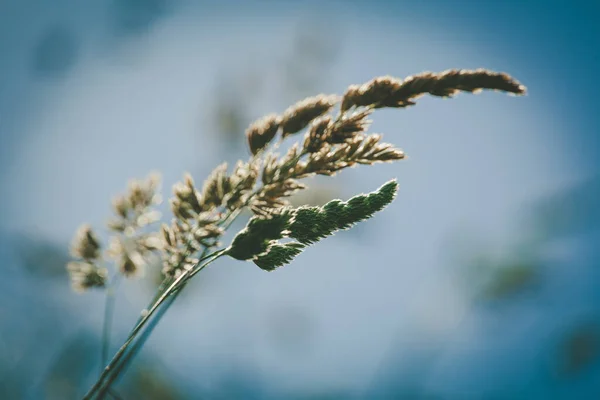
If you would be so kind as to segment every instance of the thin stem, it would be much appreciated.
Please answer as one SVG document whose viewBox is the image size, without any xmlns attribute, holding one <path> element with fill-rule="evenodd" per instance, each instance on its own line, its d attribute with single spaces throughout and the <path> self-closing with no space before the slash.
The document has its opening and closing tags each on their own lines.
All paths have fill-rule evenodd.
<svg viewBox="0 0 600 400">
<path fill-rule="evenodd" d="M 103 323 L 103 327 L 101 355 L 101 372 L 108 360 L 110 345 L 110 340 L 111 330 L 114 312 L 115 298 L 115 294 L 119 281 L 119 274 L 116 274 L 106 292 L 105 303 L 105 309 Z"/>
<path fill-rule="evenodd" d="M 155 306 L 152 307 L 144 319 L 144 323 L 147 322 L 149 317 L 158 309 L 162 310 L 166 307 L 160 307 L 168 298 L 172 298 L 183 289 L 185 285 L 189 280 L 194 275 L 221 256 L 226 254 L 226 249 L 218 254 L 212 259 L 201 265 L 195 269 L 191 270 L 177 278 L 169 287 L 164 295 L 160 297 Z M 99 398 L 102 398 L 113 382 L 119 375 L 117 371 L 108 377 L 105 383 L 100 387 Z M 172 297 L 168 295 L 172 293 Z M 156 317 L 152 320 L 156 320 Z M 132 341 L 129 342 L 131 345 Z"/>
<path fill-rule="evenodd" d="M 98 390 L 98 399 L 102 399 L 106 393 L 111 393 L 113 383 L 119 378 L 129 365 L 129 363 L 132 359 L 139 351 L 149 337 L 152 331 L 173 302 L 181 290 L 174 290 L 172 295 L 166 298 L 162 304 L 158 308 L 154 316 L 148 323 L 144 330 L 140 333 L 130 345 L 123 357 L 108 376 Z"/>
<path fill-rule="evenodd" d="M 209 264 L 221 256 L 226 254 L 228 249 L 223 249 L 205 257 L 201 257 L 199 264 L 206 259 L 212 256 L 216 256 L 213 259 L 194 269 L 184 272 L 177 278 L 165 289 L 169 280 L 165 279 L 159 288 L 155 297 L 151 303 L 150 309 L 146 314 L 141 316 L 126 341 L 103 371 L 100 377 L 96 383 L 85 396 L 83 400 L 91 398 L 98 389 L 102 390 L 98 396 L 103 396 L 110 387 L 110 385 L 129 361 L 143 345 L 147 337 L 143 332 L 139 345 L 135 345 L 131 348 L 132 354 L 128 353 L 122 364 L 117 365 L 131 345 L 133 341 L 143 327 L 157 309 L 169 296 L 173 296 L 172 300 L 165 306 L 165 310 L 156 317 L 156 322 L 150 325 L 147 335 L 149 335 L 176 297 L 184 287 L 187 281 Z M 249 196 L 242 206 L 235 210 L 229 212 L 221 219 L 221 223 L 225 228 L 229 227 L 246 206 L 250 203 L 251 199 L 260 193 L 260 187 Z M 297 157 L 298 160 L 307 153 L 303 151 Z M 108 377 L 108 383 L 103 383 Z"/>
<path fill-rule="evenodd" d="M 185 277 L 180 281 L 174 282 L 173 286 L 173 290 L 181 290 L 190 279 L 202 270 L 208 265 L 215 260 L 220 257 L 227 254 L 231 247 L 229 247 L 218 251 L 219 254 L 213 259 L 206 263 L 202 265 L 197 265 L 197 267 L 188 271 Z"/>
<path fill-rule="evenodd" d="M 121 363 L 115 367 L 107 385 L 110 387 L 110 385 L 117 377 L 121 375 L 126 368 L 130 360 L 135 357 L 135 356 L 144 344 L 164 314 L 170 307 L 184 288 L 183 286 L 182 288 L 174 292 L 171 296 L 167 298 L 164 305 L 159 310 L 146 329 L 141 333 L 136 341 L 131 346 Z M 154 304 L 167 287 L 170 280 L 170 278 L 165 278 L 159 287 L 155 296 L 150 304 Z M 207 255 L 209 248 L 205 247 L 200 255 L 200 259 L 204 259 Z M 143 317 L 144 316 L 140 316 L 136 324 L 136 326 Z"/>
<path fill-rule="evenodd" d="M 147 327 L 139 334 L 137 339 L 130 345 L 128 350 L 120 362 L 113 369 L 112 373 L 107 380 L 105 385 L 110 395 L 111 385 L 124 371 L 131 360 L 140 350 L 165 312 L 166 312 L 178 295 L 179 295 L 180 291 L 176 291 L 165 300 L 163 305 L 157 312 L 154 318 L 149 322 Z M 150 304 L 154 304 L 165 290 L 161 287 L 167 287 L 163 284 L 168 280 L 165 279 L 159 288 L 154 298 Z M 136 325 L 144 318 L 141 315 Z"/>
<path fill-rule="evenodd" d="M 186 277 L 194 270 L 188 270 L 175 279 L 152 306 L 149 310 L 147 310 L 140 321 L 131 332 L 129 336 L 125 342 L 117 352 L 109 364 L 105 368 L 97 381 L 84 397 L 84 399 L 91 399 L 97 390 L 103 387 L 103 382 L 113 370 L 128 348 L 136 336 L 168 296 L 174 292 L 181 282 L 186 280 Z M 199 260 L 199 263 L 206 260 L 205 264 L 201 265 L 197 270 L 202 269 L 226 253 L 223 249 L 207 255 L 204 259 Z M 104 395 L 107 388 L 103 388 L 100 396 Z"/>
<path fill-rule="evenodd" d="M 166 277 L 161 283 L 158 288 L 153 298 L 146 309 L 150 308 L 153 304 L 155 304 L 160 297 L 165 291 L 169 285 L 172 280 L 172 278 L 170 277 Z M 135 324 L 134 327 L 138 325 L 141 321 L 143 319 L 144 315 L 143 314 L 138 317 L 138 319 Z M 204 252 L 200 258 L 202 259 L 205 255 Z"/>
<path fill-rule="evenodd" d="M 113 371 L 113 373 L 106 383 L 105 386 L 109 387 L 117 378 L 123 374 L 129 365 L 129 362 L 134 358 L 144 345 L 145 343 L 156 326 L 184 288 L 183 286 L 181 289 L 175 292 L 167 298 L 161 308 L 157 312 L 155 316 L 148 324 L 145 330 L 141 333 L 137 339 L 130 347 L 130 349 L 124 357 L 121 362 Z"/>
<path fill-rule="evenodd" d="M 183 282 L 180 288 L 173 291 L 172 295 L 166 300 L 166 304 L 161 308 L 155 317 L 136 341 L 131 345 L 129 350 L 120 364 L 113 369 L 113 373 L 106 384 L 109 388 L 110 385 L 125 369 L 130 360 L 133 358 L 145 343 L 147 339 L 164 314 L 174 302 L 185 286 L 185 282 Z M 222 220 L 220 224 L 226 229 L 230 226 L 241 213 L 241 208 L 228 213 Z M 162 282 L 148 308 L 155 304 L 167 287 L 170 280 L 169 277 Z M 209 247 L 205 247 L 200 256 L 201 261 L 206 258 Z M 140 316 L 135 324 L 138 325 L 144 316 Z M 198 269 L 194 274 L 200 271 Z"/>
<path fill-rule="evenodd" d="M 122 398 L 116 391 L 109 389 L 108 394 L 115 400 L 123 400 Z"/>
<path fill-rule="evenodd" d="M 114 370 L 106 385 L 110 387 L 111 383 L 126 369 L 129 362 L 138 352 L 145 343 L 151 333 L 167 311 L 174 302 L 186 285 L 187 280 L 183 282 L 178 290 L 174 291 L 172 295 L 168 297 L 164 304 L 159 310 L 146 329 L 140 334 L 138 339 L 132 345 L 122 361 Z M 224 229 L 228 228 L 242 212 L 242 208 L 238 208 L 225 216 L 220 223 Z M 168 284 L 169 279 L 165 279 L 161 284 L 154 298 L 150 304 L 154 304 L 158 299 Z M 206 258 L 209 248 L 206 246 L 200 256 L 201 260 Z M 137 325 L 143 317 L 141 317 L 136 324 Z"/>
</svg>

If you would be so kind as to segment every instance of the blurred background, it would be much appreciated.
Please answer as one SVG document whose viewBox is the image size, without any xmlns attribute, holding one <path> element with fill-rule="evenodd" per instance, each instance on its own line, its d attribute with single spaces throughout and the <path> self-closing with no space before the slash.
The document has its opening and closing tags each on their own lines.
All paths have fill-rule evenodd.
<svg viewBox="0 0 600 400">
<path fill-rule="evenodd" d="M 295 201 L 315 204 L 372 190 L 395 176 L 401 184 L 398 198 L 388 209 L 371 220 L 313 246 L 289 266 L 268 274 L 249 263 L 222 260 L 198 276 L 168 313 L 115 388 L 123 399 L 600 399 L 600 189 L 597 97 L 600 62 L 599 4 L 593 1 L 348 1 L 36 0 L 0 0 L 0 375 L 1 399 L 80 399 L 99 372 L 104 295 L 99 290 L 81 295 L 71 292 L 65 267 L 70 239 L 81 222 L 89 222 L 99 231 L 110 214 L 110 198 L 124 191 L 128 180 L 161 171 L 165 197 L 187 170 L 200 182 L 219 162 L 248 158 L 243 132 L 250 122 L 269 112 L 280 112 L 301 98 L 319 93 L 342 93 L 348 85 L 386 74 L 402 77 L 427 70 L 482 67 L 510 73 L 529 88 L 527 97 L 517 98 L 496 93 L 460 94 L 454 99 L 422 98 L 414 108 L 376 112 L 372 129 L 405 150 L 409 158 L 396 164 L 346 170 L 334 179 L 311 179 L 311 189 Z M 142 280 L 124 282 L 118 290 L 111 355 L 122 342 L 156 287 L 157 270 Z"/>
</svg>

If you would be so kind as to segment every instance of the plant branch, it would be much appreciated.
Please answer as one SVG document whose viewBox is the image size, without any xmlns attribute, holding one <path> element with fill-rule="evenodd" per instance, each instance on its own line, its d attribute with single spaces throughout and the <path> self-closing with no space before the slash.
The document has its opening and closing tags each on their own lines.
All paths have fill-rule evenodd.
<svg viewBox="0 0 600 400">
<path fill-rule="evenodd" d="M 367 133 L 371 121 L 367 119 L 376 108 L 404 108 L 415 104 L 415 100 L 425 94 L 441 97 L 451 97 L 459 92 L 476 92 L 486 89 L 520 95 L 525 94 L 526 88 L 507 74 L 480 69 L 476 70 L 450 70 L 437 73 L 428 72 L 401 79 L 389 76 L 377 77 L 361 85 L 350 85 L 343 95 L 319 95 L 307 98 L 287 108 L 281 115 L 271 114 L 252 123 L 245 132 L 252 157 L 248 163 L 240 161 L 229 175 L 226 162 L 215 168 L 198 191 L 190 174 L 173 188 L 174 197 L 170 201 L 174 219 L 171 225 L 163 224 L 159 233 L 135 233 L 161 217 L 152 207 L 161 201 L 156 191 L 161 181 L 154 173 L 145 181 L 131 181 L 128 194 L 116 198 L 113 203 L 116 219 L 109 221 L 109 229 L 116 233 L 111 250 L 122 274 L 129 277 L 137 274 L 145 264 L 145 257 L 158 250 L 162 250 L 163 272 L 165 277 L 148 306 L 142 313 L 124 343 L 110 361 L 84 399 L 101 398 L 111 393 L 110 387 L 139 351 L 156 326 L 190 279 L 223 254 L 239 260 L 251 260 L 260 268 L 270 271 L 289 262 L 307 246 L 341 229 L 346 229 L 380 211 L 394 198 L 398 183 L 388 182 L 377 191 L 366 195 L 358 195 L 347 201 L 333 200 L 322 207 L 300 207 L 289 211 L 287 198 L 306 187 L 299 180 L 316 175 L 331 176 L 349 167 L 401 160 L 405 157 L 402 150 L 381 141 L 381 135 Z M 89 225 L 84 225 L 78 230 L 70 251 L 76 259 L 68 264 L 73 288 L 78 291 L 107 287 L 101 356 L 103 365 L 107 362 L 110 348 L 110 334 L 114 310 L 114 284 L 107 285 L 107 270 L 100 265 L 100 243 Z M 245 228 L 237 234 L 229 247 L 207 254 L 218 247 L 218 241 L 232 223 L 248 207 L 254 214 Z M 287 136 L 297 135 L 306 128 L 304 139 L 296 143 L 281 157 L 275 153 Z M 333 116 L 333 107 L 339 103 L 338 115 Z M 278 242 L 284 238 L 293 238 L 295 242 Z"/>
<path fill-rule="evenodd" d="M 105 392 L 107 388 L 103 386 L 104 381 L 109 375 L 132 343 L 136 336 L 168 296 L 174 292 L 181 282 L 185 281 L 188 274 L 189 274 L 193 271 L 189 270 L 184 272 L 174 280 L 158 299 L 144 314 L 141 320 L 131 332 L 128 338 L 117 352 L 109 364 L 104 369 L 100 377 L 94 385 L 84 397 L 84 400 L 89 399 L 101 388 Z M 196 270 L 200 270 L 225 254 L 224 249 L 223 249 L 207 255 L 204 259 L 199 260 L 199 263 L 207 261 Z M 100 393 L 101 396 L 105 393 Z"/>
<path fill-rule="evenodd" d="M 106 292 L 105 305 L 105 309 L 103 321 L 102 347 L 101 350 L 101 371 L 108 361 L 108 355 L 110 347 L 110 339 L 113 316 L 114 316 L 115 294 L 119 281 L 119 274 L 116 274 L 113 279 L 112 283 Z"/>
<path fill-rule="evenodd" d="M 154 329 L 182 291 L 184 287 L 176 291 L 164 301 L 164 304 L 158 310 L 154 317 L 143 332 L 139 334 L 137 340 L 131 345 L 129 350 L 119 364 L 115 368 L 110 376 L 104 385 L 110 393 L 111 387 L 115 380 L 124 373 L 132 360 L 142 348 Z"/>
<path fill-rule="evenodd" d="M 141 333 L 136 341 L 131 345 L 129 350 L 122 361 L 118 366 L 116 366 L 106 386 L 109 388 L 112 383 L 126 369 L 129 362 L 138 352 L 145 343 L 149 336 L 152 332 L 165 313 L 170 307 L 184 288 L 183 286 L 178 290 L 174 291 L 172 295 L 167 298 L 164 305 L 159 309 L 156 316 L 149 323 L 146 329 Z M 168 286 L 170 280 L 169 276 L 163 280 L 149 306 L 149 307 L 156 302 Z M 205 247 L 199 258 L 204 259 L 207 255 L 209 248 Z M 140 316 L 136 325 L 140 322 L 143 316 Z"/>
<path fill-rule="evenodd" d="M 137 353 L 145 343 L 149 336 L 163 316 L 173 303 L 184 288 L 186 283 L 184 282 L 179 289 L 174 290 L 172 295 L 167 298 L 164 305 L 158 310 L 157 314 L 152 320 L 147 327 L 139 336 L 135 342 L 131 345 L 129 350 L 122 360 L 114 369 L 105 386 L 109 388 L 112 383 L 126 369 L 129 362 Z M 225 229 L 229 228 L 230 226 L 241 213 L 243 210 L 243 207 L 226 214 L 221 220 L 220 224 Z M 148 307 L 149 308 L 158 300 L 167 287 L 171 279 L 167 277 L 160 285 L 152 301 Z M 204 260 L 207 255 L 209 248 L 205 247 L 199 258 Z M 141 315 L 136 324 L 137 326 L 143 318 Z"/>
</svg>

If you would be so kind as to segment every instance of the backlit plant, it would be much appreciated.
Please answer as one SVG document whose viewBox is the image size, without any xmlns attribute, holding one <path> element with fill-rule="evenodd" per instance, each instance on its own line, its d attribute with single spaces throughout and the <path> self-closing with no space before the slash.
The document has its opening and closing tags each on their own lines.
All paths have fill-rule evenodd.
<svg viewBox="0 0 600 400">
<path fill-rule="evenodd" d="M 79 228 L 72 245 L 72 255 L 78 259 L 67 264 L 73 287 L 78 293 L 93 288 L 109 288 L 117 276 L 133 278 L 158 260 L 162 265 L 163 280 L 154 298 L 142 313 L 126 341 L 108 363 L 108 321 L 105 317 L 103 364 L 108 364 L 84 399 L 102 398 L 111 391 L 111 386 L 188 281 L 209 264 L 226 256 L 242 261 L 250 261 L 265 271 L 272 271 L 289 263 L 308 247 L 340 230 L 348 229 L 385 208 L 395 197 L 399 185 L 393 179 L 371 193 L 357 195 L 346 201 L 333 200 L 320 207 L 291 207 L 287 198 L 306 187 L 300 180 L 316 175 L 332 176 L 345 168 L 401 160 L 405 153 L 391 144 L 382 142 L 382 135 L 368 132 L 371 114 L 379 108 L 403 108 L 414 105 L 418 97 L 427 94 L 440 97 L 450 97 L 459 92 L 476 92 L 486 89 L 522 95 L 526 88 L 506 74 L 479 70 L 450 70 L 439 73 L 426 72 L 403 79 L 387 76 L 375 78 L 361 85 L 351 85 L 342 96 L 321 95 L 304 99 L 279 114 L 270 114 L 251 124 L 245 132 L 251 157 L 246 161 L 240 161 L 230 170 L 225 163 L 217 167 L 199 188 L 188 173 L 181 182 L 175 185 L 170 203 L 173 216 L 171 223 L 156 226 L 161 217 L 154 207 L 160 203 L 159 178 L 153 175 L 144 180 L 131 182 L 127 193 L 113 200 L 114 216 L 107 225 L 112 234 L 108 248 L 103 254 L 100 241 L 88 224 Z M 236 218 L 247 208 L 254 214 L 228 245 L 221 244 L 222 236 Z M 283 155 L 277 153 L 281 140 L 299 138 Z M 110 291 L 107 291 L 107 316 L 112 305 Z M 105 266 L 108 262 L 115 266 L 112 278 Z"/>
</svg>

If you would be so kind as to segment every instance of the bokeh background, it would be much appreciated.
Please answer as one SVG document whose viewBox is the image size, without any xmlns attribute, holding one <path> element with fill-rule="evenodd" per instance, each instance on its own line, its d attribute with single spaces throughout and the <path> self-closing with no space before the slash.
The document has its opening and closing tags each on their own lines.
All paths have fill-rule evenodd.
<svg viewBox="0 0 600 400">
<path fill-rule="evenodd" d="M 123 399 L 595 399 L 600 398 L 600 210 L 598 78 L 600 67 L 600 9 L 596 1 L 232 1 L 206 2 L 187 0 L 0 0 L 0 395 L 2 399 L 72 399 L 80 397 L 93 382 L 100 367 L 100 337 L 104 300 L 100 291 L 77 295 L 70 290 L 65 268 L 70 240 L 79 223 L 89 222 L 100 230 L 110 213 L 110 197 L 124 191 L 128 180 L 161 171 L 165 196 L 187 170 L 200 182 L 217 163 L 247 157 L 243 131 L 251 121 L 269 112 L 282 112 L 288 105 L 311 94 L 343 92 L 348 85 L 387 74 L 401 77 L 422 71 L 480 67 L 509 72 L 529 88 L 527 97 L 517 98 L 496 93 L 462 94 L 451 100 L 424 97 L 415 108 L 376 112 L 372 129 L 405 150 L 409 159 L 395 164 L 348 170 L 333 179 L 313 179 L 311 190 L 295 201 L 317 203 L 374 189 L 395 176 L 402 185 L 396 202 L 373 219 L 310 248 L 291 265 L 269 274 L 249 264 L 224 259 L 198 276 L 174 305 L 115 388 Z M 121 284 L 118 294 L 112 347 L 121 343 L 156 286 L 156 272 L 145 279 Z"/>
</svg>

